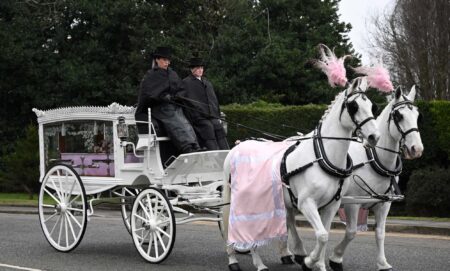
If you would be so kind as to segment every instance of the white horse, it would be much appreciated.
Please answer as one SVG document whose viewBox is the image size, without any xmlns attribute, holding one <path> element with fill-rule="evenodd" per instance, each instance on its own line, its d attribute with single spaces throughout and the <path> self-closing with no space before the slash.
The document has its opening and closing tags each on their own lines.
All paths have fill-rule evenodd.
<svg viewBox="0 0 450 271">
<path fill-rule="evenodd" d="M 288 175 L 292 175 L 289 180 L 289 189 L 285 186 L 283 190 L 284 198 L 287 214 L 288 237 L 293 244 L 290 250 L 294 253 L 296 261 L 301 261 L 302 267 L 304 271 L 310 270 L 319 260 L 324 250 L 328 240 L 328 232 L 330 228 L 332 219 L 340 206 L 340 191 L 346 191 L 346 183 L 341 180 L 350 175 L 349 170 L 352 166 L 351 160 L 346 159 L 352 133 L 355 129 L 370 145 L 375 145 L 380 135 L 372 111 L 372 104 L 365 94 L 368 84 L 365 77 L 354 79 L 350 87 L 338 94 L 333 102 L 326 111 L 317 129 L 306 136 L 311 138 L 304 140 L 284 158 Z M 314 229 L 316 237 L 316 246 L 308 256 L 295 229 L 295 211 L 294 207 L 301 211 Z M 241 270 L 232 247 L 227 244 L 227 250 L 230 270 Z M 253 263 L 258 270 L 268 270 L 257 253 L 255 249 L 251 249 Z M 224 176 L 230 176 L 230 159 L 235 151 L 239 151 L 240 144 L 231 150 L 224 163 Z M 225 238 L 228 236 L 229 206 L 223 209 L 224 234 Z M 279 242 L 282 256 L 289 256 L 286 242 Z M 224 190 L 224 202 L 230 201 L 230 188 L 228 184 Z M 302 171 L 292 174 L 296 169 L 312 162 L 312 165 Z M 321 264 L 320 270 L 325 271 L 325 265 Z M 295 199 L 291 201 L 290 192 Z M 321 214 L 318 212 L 322 207 Z M 333 172 L 334 176 L 329 173 Z"/>
<path fill-rule="evenodd" d="M 403 95 L 401 89 L 397 88 L 394 98 L 385 108 L 377 119 L 377 123 L 380 130 L 381 136 L 375 148 L 367 149 L 360 143 L 351 142 L 349 152 L 355 164 L 363 165 L 352 173 L 361 177 L 365 184 L 358 178 L 349 180 L 349 187 L 344 196 L 368 196 L 368 192 L 382 195 L 392 193 L 398 181 L 397 177 L 401 171 L 400 150 L 406 159 L 413 159 L 418 158 L 422 155 L 423 147 L 417 124 L 419 113 L 417 107 L 413 105 L 416 93 L 414 85 L 408 96 Z M 347 219 L 345 238 L 337 245 L 329 259 L 331 268 L 335 271 L 343 270 L 342 263 L 345 250 L 347 246 L 356 235 L 358 214 L 360 208 L 370 208 L 374 212 L 376 224 L 375 236 L 378 249 L 377 262 L 378 269 L 383 271 L 392 270 L 392 266 L 386 260 L 384 251 L 385 229 L 385 223 L 392 202 L 388 201 L 379 203 L 351 204 L 345 204 L 345 212 Z"/>
</svg>

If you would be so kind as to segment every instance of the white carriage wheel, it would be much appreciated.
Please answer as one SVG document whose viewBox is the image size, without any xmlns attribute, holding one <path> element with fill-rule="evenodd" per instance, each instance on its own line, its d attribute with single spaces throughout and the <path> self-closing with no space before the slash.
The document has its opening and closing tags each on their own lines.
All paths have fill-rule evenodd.
<svg viewBox="0 0 450 271">
<path fill-rule="evenodd" d="M 133 203 L 131 202 L 132 203 L 127 202 L 127 200 L 123 198 L 121 198 L 121 212 L 123 221 L 126 228 L 129 233 L 131 234 L 131 211 Z M 124 197 L 136 197 L 142 189 L 136 189 L 124 187 L 122 189 L 121 195 Z"/>
<path fill-rule="evenodd" d="M 61 164 L 57 164 L 49 169 L 42 182 L 39 197 L 39 214 L 40 224 L 46 238 L 52 247 L 61 252 L 68 252 L 76 248 L 81 241 L 85 232 L 87 221 L 87 212 L 86 195 L 84 187 L 80 177 L 72 167 Z"/>
<path fill-rule="evenodd" d="M 176 233 L 175 219 L 172 207 L 165 194 L 158 189 L 154 188 L 149 188 L 140 192 L 133 205 L 131 220 L 132 237 L 136 248 L 142 257 L 147 261 L 153 263 L 159 263 L 165 260 L 171 252 L 175 241 Z"/>
</svg>

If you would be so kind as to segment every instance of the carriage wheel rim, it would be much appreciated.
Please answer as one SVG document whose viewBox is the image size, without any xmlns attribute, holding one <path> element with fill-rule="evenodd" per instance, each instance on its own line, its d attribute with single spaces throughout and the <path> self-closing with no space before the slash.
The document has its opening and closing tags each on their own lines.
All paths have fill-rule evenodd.
<svg viewBox="0 0 450 271">
<path fill-rule="evenodd" d="M 142 257 L 147 261 L 153 263 L 159 263 L 163 261 L 170 255 L 175 239 L 175 218 L 170 203 L 162 192 L 152 187 L 141 192 L 137 197 L 133 205 L 131 221 L 131 227 L 133 240 L 136 248 Z M 151 202 L 150 206 L 147 202 Z"/>
<path fill-rule="evenodd" d="M 75 171 L 66 166 L 58 165 L 51 168 L 45 176 L 41 185 L 38 204 L 39 208 L 39 218 L 41 227 L 47 240 L 54 249 L 63 252 L 69 252 L 78 246 L 85 232 L 87 219 L 87 207 L 84 187 Z M 52 202 L 49 204 L 44 201 L 44 195 Z"/>
<path fill-rule="evenodd" d="M 131 206 L 132 208 L 133 204 L 131 203 L 132 204 L 127 204 L 125 199 L 123 197 L 121 200 L 121 212 L 123 221 L 126 228 L 129 233 L 131 234 L 131 210 L 128 210 L 127 207 Z M 142 190 L 138 189 L 135 189 L 124 187 L 121 194 L 124 197 L 128 196 L 132 196 L 136 197 L 139 193 Z"/>
</svg>

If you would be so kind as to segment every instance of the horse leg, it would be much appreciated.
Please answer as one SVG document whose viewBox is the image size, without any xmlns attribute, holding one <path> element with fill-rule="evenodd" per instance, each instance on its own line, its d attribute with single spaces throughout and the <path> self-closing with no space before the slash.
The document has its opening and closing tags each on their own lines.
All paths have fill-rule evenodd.
<svg viewBox="0 0 450 271">
<path fill-rule="evenodd" d="M 236 257 L 236 253 L 232 246 L 227 244 L 228 236 L 229 219 L 230 209 L 230 205 L 226 205 L 222 207 L 222 211 L 223 233 L 223 237 L 225 242 L 225 246 L 228 258 L 229 263 L 228 266 L 230 271 L 241 271 L 238 261 Z M 223 192 L 223 202 L 230 202 L 230 194 L 231 196 L 230 184 L 227 182 L 225 182 Z"/>
<path fill-rule="evenodd" d="M 384 245 L 385 235 L 385 228 L 386 220 L 388 213 L 390 209 L 391 203 L 381 203 L 376 205 L 373 209 L 375 217 L 376 223 L 375 235 L 377 246 L 378 251 L 377 262 L 377 266 L 379 270 L 387 271 L 392 270 L 392 266 L 388 263 L 385 257 Z"/>
<path fill-rule="evenodd" d="M 323 210 L 321 214 L 321 219 L 323 224 L 325 228 L 329 233 L 330 230 L 332 221 L 340 205 L 340 200 L 339 202 L 335 202 Z M 326 271 L 325 257 L 326 251 L 327 243 L 326 243 L 320 255 L 320 260 L 316 263 L 316 267 L 323 271 Z"/>
<path fill-rule="evenodd" d="M 288 244 L 287 240 L 278 240 L 277 242 L 278 246 L 279 254 L 280 255 L 282 264 L 294 264 L 294 261 L 292 260 L 292 256 L 288 250 Z"/>
<path fill-rule="evenodd" d="M 252 257 L 253 264 L 257 269 L 257 271 L 269 270 L 263 263 L 261 258 L 257 252 L 255 247 L 250 250 Z"/>
<path fill-rule="evenodd" d="M 325 245 L 328 241 L 328 232 L 323 225 L 319 214 L 317 206 L 312 199 L 305 199 L 300 205 L 300 199 L 298 205 L 300 210 L 309 222 L 313 228 L 315 232 L 316 238 L 316 245 L 312 252 L 303 260 L 302 267 L 303 271 L 310 271 L 315 264 L 320 260 L 320 256 Z"/>
<path fill-rule="evenodd" d="M 339 271 L 343 270 L 342 261 L 343 263 L 343 256 L 348 245 L 354 238 L 357 232 L 357 222 L 360 205 L 354 204 L 348 204 L 344 206 L 345 212 L 347 219 L 346 224 L 345 235 L 343 239 L 334 249 L 332 254 L 329 258 L 329 263 L 331 268 L 335 271 Z"/>
<path fill-rule="evenodd" d="M 288 242 L 287 242 L 289 249 L 294 255 L 294 259 L 298 264 L 302 264 L 307 254 L 302 241 L 299 236 L 296 228 L 295 213 L 296 210 L 292 208 L 287 208 L 287 218 L 288 238 Z"/>
</svg>

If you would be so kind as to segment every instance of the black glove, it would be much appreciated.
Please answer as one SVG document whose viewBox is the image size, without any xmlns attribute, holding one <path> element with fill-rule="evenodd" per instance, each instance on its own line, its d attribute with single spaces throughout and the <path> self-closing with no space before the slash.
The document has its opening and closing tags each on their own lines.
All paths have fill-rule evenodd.
<svg viewBox="0 0 450 271">
<path fill-rule="evenodd" d="M 171 96 L 172 101 L 178 102 L 182 102 L 183 100 L 181 96 L 177 95 L 176 95 L 172 97 Z"/>
<path fill-rule="evenodd" d="M 162 96 L 161 99 L 163 101 L 167 102 L 171 102 L 172 97 L 171 96 L 170 94 L 166 94 Z"/>
</svg>

